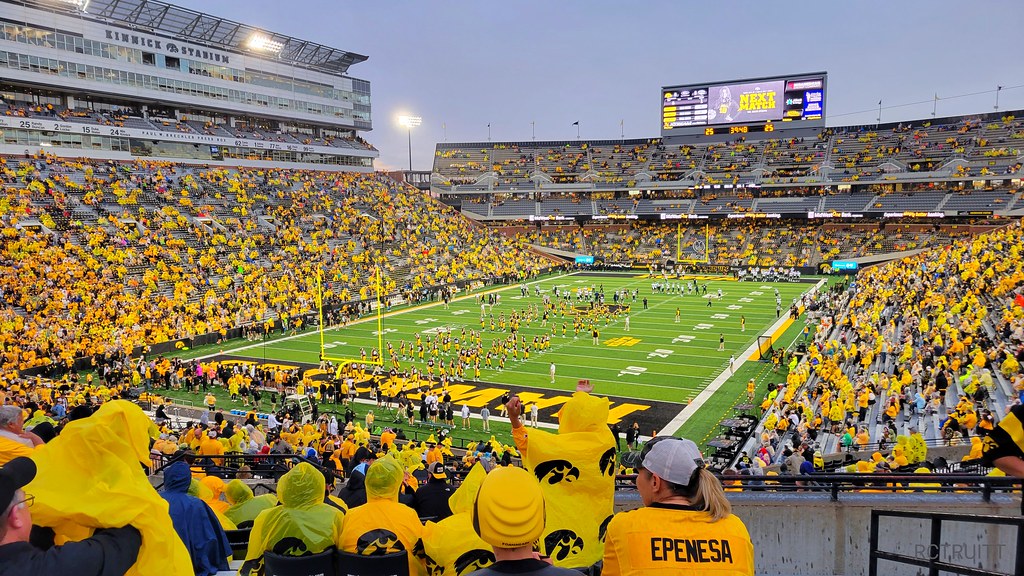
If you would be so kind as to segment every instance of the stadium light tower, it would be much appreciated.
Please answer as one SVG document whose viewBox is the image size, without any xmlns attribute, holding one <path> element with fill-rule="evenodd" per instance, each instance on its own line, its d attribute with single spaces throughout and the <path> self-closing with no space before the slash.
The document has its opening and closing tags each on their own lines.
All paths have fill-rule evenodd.
<svg viewBox="0 0 1024 576">
<path fill-rule="evenodd" d="M 412 172 L 411 132 L 412 127 L 418 127 L 422 122 L 422 117 L 414 116 L 401 115 L 398 119 L 400 125 L 407 128 L 408 136 L 409 166 L 409 171 Z"/>
<path fill-rule="evenodd" d="M 284 43 L 280 41 L 272 39 L 266 35 L 259 33 L 254 33 L 248 38 L 247 47 L 256 52 L 262 52 L 276 54 L 280 53 L 284 47 Z"/>
</svg>

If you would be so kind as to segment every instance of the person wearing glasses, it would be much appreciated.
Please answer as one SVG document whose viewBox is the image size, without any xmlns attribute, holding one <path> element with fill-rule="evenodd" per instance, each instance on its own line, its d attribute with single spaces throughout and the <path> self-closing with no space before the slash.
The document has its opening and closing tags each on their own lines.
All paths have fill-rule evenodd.
<svg viewBox="0 0 1024 576">
<path fill-rule="evenodd" d="M 659 437 L 648 442 L 641 451 L 623 454 L 622 461 L 623 466 L 637 469 L 636 484 L 644 507 L 615 515 L 607 527 L 602 576 L 649 576 L 666 575 L 681 576 L 703 574 L 722 576 L 754 576 L 753 546 L 743 521 L 731 514 L 731 507 L 718 480 L 706 467 L 700 451 L 692 441 L 675 437 Z"/>
<path fill-rule="evenodd" d="M 28 458 L 18 457 L 0 467 L 0 507 L 4 511 L 0 521 L 0 576 L 29 575 L 40 576 L 74 574 L 78 576 L 119 576 L 124 574 L 135 564 L 141 544 L 141 536 L 138 530 L 131 526 L 97 531 L 91 538 L 43 550 L 32 545 L 29 541 L 32 524 L 32 518 L 29 510 L 35 498 L 22 489 L 35 478 L 36 464 Z"/>
</svg>

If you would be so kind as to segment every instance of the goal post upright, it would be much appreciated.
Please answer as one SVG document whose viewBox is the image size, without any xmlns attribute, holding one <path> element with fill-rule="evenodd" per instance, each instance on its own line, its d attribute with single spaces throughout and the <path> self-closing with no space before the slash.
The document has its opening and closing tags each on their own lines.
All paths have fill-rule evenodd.
<svg viewBox="0 0 1024 576">
<path fill-rule="evenodd" d="M 324 352 L 324 327 L 323 308 L 322 269 L 318 267 L 315 277 L 316 287 L 316 298 L 319 322 L 318 321 L 320 346 L 320 355 L 323 356 Z"/>
<path fill-rule="evenodd" d="M 373 284 L 376 294 L 376 315 L 378 360 L 374 361 L 350 357 L 328 355 L 325 338 L 323 279 L 323 271 L 319 268 L 315 276 L 316 292 L 316 299 L 319 321 L 318 327 L 319 337 L 319 352 L 322 359 L 337 362 L 343 365 L 354 363 L 359 363 L 377 366 L 384 366 L 384 335 L 383 320 L 384 308 L 382 295 L 383 291 L 382 277 L 383 273 L 382 267 L 378 264 L 373 270 Z"/>
<path fill-rule="evenodd" d="M 384 308 L 382 298 L 383 291 L 382 284 L 383 269 L 378 262 L 375 272 L 375 286 L 377 309 L 377 327 L 379 359 L 380 365 L 383 365 L 384 359 L 384 339 L 383 314 Z"/>
<path fill-rule="evenodd" d="M 677 261 L 681 263 L 690 264 L 710 264 L 710 228 L 708 223 L 705 223 L 705 231 L 704 248 L 702 257 L 683 258 L 681 247 L 681 221 L 677 226 Z"/>
<path fill-rule="evenodd" d="M 682 233 L 681 228 L 681 221 L 677 223 L 677 249 L 676 262 L 682 262 L 681 243 L 681 237 Z"/>
</svg>

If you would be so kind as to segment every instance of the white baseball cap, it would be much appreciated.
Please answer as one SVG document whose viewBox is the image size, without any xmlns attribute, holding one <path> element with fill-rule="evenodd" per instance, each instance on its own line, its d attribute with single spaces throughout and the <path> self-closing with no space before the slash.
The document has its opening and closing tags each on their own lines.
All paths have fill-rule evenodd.
<svg viewBox="0 0 1024 576">
<path fill-rule="evenodd" d="M 643 468 L 655 475 L 674 484 L 685 486 L 690 485 L 695 473 L 706 466 L 702 455 L 696 444 L 688 439 L 667 436 L 654 438 L 645 445 L 642 451 L 624 454 L 622 460 L 623 465 L 634 468 Z"/>
</svg>

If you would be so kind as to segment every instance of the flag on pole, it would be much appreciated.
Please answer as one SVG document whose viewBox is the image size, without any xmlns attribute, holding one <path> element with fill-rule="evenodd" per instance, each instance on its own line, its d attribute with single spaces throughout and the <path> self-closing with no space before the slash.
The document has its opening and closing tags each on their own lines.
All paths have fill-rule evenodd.
<svg viewBox="0 0 1024 576">
<path fill-rule="evenodd" d="M 579 126 L 579 121 L 577 121 L 572 124 L 574 126 Z"/>
<path fill-rule="evenodd" d="M 879 100 L 878 105 L 881 106 L 882 104 L 882 100 Z"/>
<path fill-rule="evenodd" d="M 936 94 L 938 93 L 935 93 L 934 100 L 936 100 L 936 101 L 940 99 L 938 95 Z"/>
</svg>

